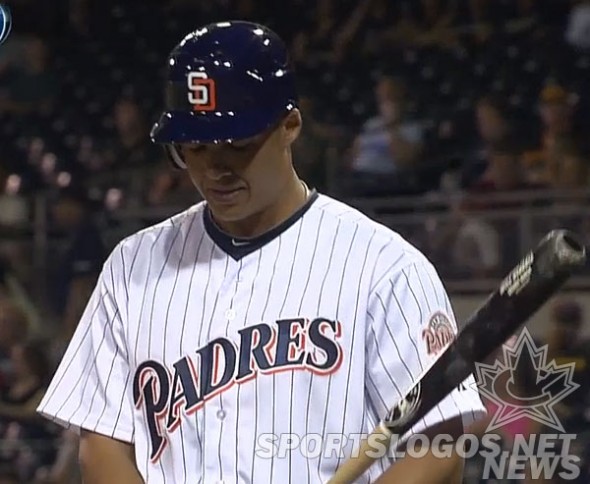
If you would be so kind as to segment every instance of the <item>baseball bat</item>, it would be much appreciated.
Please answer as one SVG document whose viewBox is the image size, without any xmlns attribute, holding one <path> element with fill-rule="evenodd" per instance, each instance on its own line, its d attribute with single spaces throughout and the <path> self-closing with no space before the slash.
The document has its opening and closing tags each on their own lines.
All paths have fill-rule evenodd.
<svg viewBox="0 0 590 484">
<path fill-rule="evenodd" d="M 362 441 L 358 454 L 345 461 L 327 484 L 352 484 L 370 467 L 377 457 L 373 443 L 398 445 L 401 438 L 422 418 L 474 372 L 476 362 L 482 362 L 498 348 L 552 296 L 557 292 L 575 270 L 583 266 L 586 260 L 585 246 L 576 235 L 569 231 L 560 229 L 547 233 L 536 246 L 523 257 L 475 312 L 471 314 L 455 337 L 416 381 L 414 385 L 398 403 L 393 406 L 370 435 Z"/>
</svg>

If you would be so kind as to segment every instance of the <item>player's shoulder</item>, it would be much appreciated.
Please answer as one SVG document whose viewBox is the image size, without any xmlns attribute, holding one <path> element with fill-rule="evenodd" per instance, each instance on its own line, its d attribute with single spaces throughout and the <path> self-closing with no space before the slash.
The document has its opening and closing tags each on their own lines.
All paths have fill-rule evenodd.
<svg viewBox="0 0 590 484">
<path fill-rule="evenodd" d="M 184 210 L 174 214 L 157 223 L 150 225 L 127 236 L 120 241 L 114 248 L 113 253 L 120 252 L 123 254 L 135 253 L 145 250 L 153 250 L 158 247 L 169 247 L 172 240 L 180 234 L 186 234 L 195 223 L 200 223 L 202 214 L 204 207 L 204 202 L 199 202 Z"/>
<path fill-rule="evenodd" d="M 426 256 L 400 233 L 372 217 L 367 213 L 358 208 L 325 194 L 320 194 L 315 205 L 315 210 L 321 210 L 324 214 L 324 219 L 329 218 L 336 219 L 340 225 L 342 235 L 352 231 L 357 233 L 366 234 L 371 240 L 371 245 L 378 254 L 380 260 L 397 261 L 396 267 L 391 267 L 391 270 L 401 269 L 411 264 L 424 265 L 432 265 Z"/>
</svg>

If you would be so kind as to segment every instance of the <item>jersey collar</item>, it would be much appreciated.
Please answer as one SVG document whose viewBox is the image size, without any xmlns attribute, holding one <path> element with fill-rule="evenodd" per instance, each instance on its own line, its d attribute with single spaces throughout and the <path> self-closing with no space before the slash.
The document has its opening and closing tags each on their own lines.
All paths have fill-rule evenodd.
<svg viewBox="0 0 590 484">
<path fill-rule="evenodd" d="M 234 259 L 237 260 L 249 254 L 258 250 L 280 235 L 288 229 L 302 217 L 309 209 L 319 196 L 316 189 L 310 189 L 310 193 L 308 199 L 305 204 L 279 225 L 260 235 L 252 238 L 242 238 L 234 237 L 221 230 L 214 221 L 207 204 L 203 212 L 204 226 L 206 231 L 211 238 L 220 248 Z"/>
</svg>

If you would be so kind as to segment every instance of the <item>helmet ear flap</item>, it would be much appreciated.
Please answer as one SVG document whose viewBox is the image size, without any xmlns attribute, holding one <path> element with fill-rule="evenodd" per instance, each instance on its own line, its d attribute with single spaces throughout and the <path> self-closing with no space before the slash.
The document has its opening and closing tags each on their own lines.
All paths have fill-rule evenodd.
<svg viewBox="0 0 590 484">
<path fill-rule="evenodd" d="M 165 144 L 164 149 L 169 160 L 174 168 L 178 170 L 185 170 L 187 167 L 185 162 L 177 147 L 172 144 Z"/>
</svg>

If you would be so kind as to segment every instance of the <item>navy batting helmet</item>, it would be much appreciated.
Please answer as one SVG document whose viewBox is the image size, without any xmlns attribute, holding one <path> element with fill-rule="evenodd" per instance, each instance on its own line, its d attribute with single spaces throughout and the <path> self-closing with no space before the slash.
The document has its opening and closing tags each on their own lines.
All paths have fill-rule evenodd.
<svg viewBox="0 0 590 484">
<path fill-rule="evenodd" d="M 163 144 L 174 163 L 180 168 L 187 168 L 174 145 L 180 143 L 224 143 L 252 137 L 271 127 L 296 106 L 297 100 L 294 76 L 288 58 L 286 46 L 276 33 L 263 25 L 242 21 L 229 21 L 207 25 L 187 35 L 171 52 L 168 59 L 166 86 L 165 109 L 151 131 L 152 142 Z"/>
</svg>

